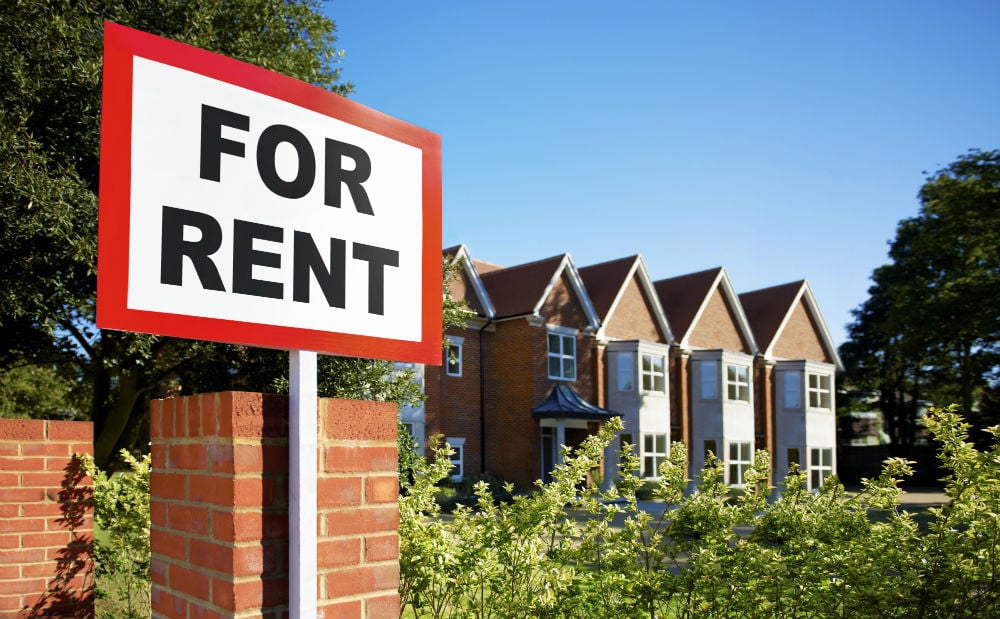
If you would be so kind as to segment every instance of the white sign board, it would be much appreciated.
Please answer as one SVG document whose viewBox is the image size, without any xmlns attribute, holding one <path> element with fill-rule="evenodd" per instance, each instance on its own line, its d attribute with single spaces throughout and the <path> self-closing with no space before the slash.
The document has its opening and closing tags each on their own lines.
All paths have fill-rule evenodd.
<svg viewBox="0 0 1000 619">
<path fill-rule="evenodd" d="M 106 30 L 99 234 L 98 323 L 99 327 L 263 346 L 440 364 L 441 261 L 440 256 L 440 137 L 316 87 L 215 54 L 109 23 Z"/>
</svg>

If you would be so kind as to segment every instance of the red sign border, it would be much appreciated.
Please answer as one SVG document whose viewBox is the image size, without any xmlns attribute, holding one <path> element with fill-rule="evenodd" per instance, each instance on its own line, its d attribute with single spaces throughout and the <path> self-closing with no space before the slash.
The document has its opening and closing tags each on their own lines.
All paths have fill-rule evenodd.
<svg viewBox="0 0 1000 619">
<path fill-rule="evenodd" d="M 310 84 L 221 55 L 110 22 L 105 22 L 99 198 L 97 324 L 101 328 L 283 349 L 309 350 L 329 354 L 441 365 L 442 359 L 441 345 L 442 281 L 441 244 L 441 141 L 440 136 Z M 129 309 L 127 305 L 129 256 L 133 58 L 138 56 L 251 90 L 332 117 L 419 149 L 422 154 L 422 231 L 421 338 L 419 342 L 169 313 Z"/>
</svg>

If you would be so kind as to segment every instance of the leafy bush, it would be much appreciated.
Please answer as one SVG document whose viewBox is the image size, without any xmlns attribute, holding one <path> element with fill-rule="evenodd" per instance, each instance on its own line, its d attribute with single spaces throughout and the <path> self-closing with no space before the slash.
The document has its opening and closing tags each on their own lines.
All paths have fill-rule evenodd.
<svg viewBox="0 0 1000 619">
<path fill-rule="evenodd" d="M 150 502 L 149 485 L 151 462 L 148 454 L 139 459 L 122 449 L 121 457 L 130 470 L 109 475 L 96 466 L 91 456 L 83 456 L 86 473 L 94 479 L 95 569 L 98 619 L 136 619 L 150 616 Z"/>
<path fill-rule="evenodd" d="M 476 485 L 476 508 L 457 506 L 452 519 L 441 519 L 434 495 L 436 482 L 448 474 L 447 450 L 439 447 L 435 463 L 417 462 L 411 492 L 400 499 L 401 597 L 405 616 L 439 618 L 573 617 L 610 618 L 882 617 L 887 618 L 997 617 L 1000 583 L 997 579 L 1000 501 L 1000 446 L 980 453 L 967 440 L 968 427 L 952 408 L 932 411 L 927 426 L 939 442 L 950 503 L 937 509 L 926 534 L 921 533 L 912 515 L 898 508 L 899 479 L 911 473 L 909 462 L 888 459 L 879 478 L 864 481 L 861 492 L 849 495 L 835 478 L 830 478 L 819 492 L 809 492 L 803 472 L 792 470 L 775 498 L 767 483 L 768 453 L 760 451 L 746 476 L 746 489 L 734 495 L 724 484 L 722 466 L 713 461 L 702 472 L 693 493 L 685 476 L 686 450 L 675 443 L 651 494 L 670 507 L 658 518 L 637 509 L 637 493 L 644 494 L 644 482 L 634 475 L 638 462 L 631 452 L 622 453 L 619 481 L 605 493 L 583 483 L 620 427 L 612 422 L 566 457 L 549 484 L 538 484 L 534 493 L 497 505 L 484 482 Z"/>
</svg>

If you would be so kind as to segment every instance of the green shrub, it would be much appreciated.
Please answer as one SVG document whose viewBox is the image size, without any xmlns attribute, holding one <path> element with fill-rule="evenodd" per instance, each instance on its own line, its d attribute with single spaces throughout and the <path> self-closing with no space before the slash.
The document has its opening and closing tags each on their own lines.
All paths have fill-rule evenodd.
<svg viewBox="0 0 1000 619">
<path fill-rule="evenodd" d="M 705 466 L 692 493 L 685 475 L 686 450 L 675 443 L 651 494 L 671 507 L 656 518 L 637 509 L 637 496 L 647 496 L 648 484 L 634 475 L 638 462 L 631 452 L 623 453 L 616 487 L 602 494 L 593 485 L 580 489 L 619 427 L 613 422 L 566 457 L 549 485 L 539 483 L 534 493 L 497 505 L 484 482 L 476 486 L 476 508 L 457 506 L 452 519 L 442 519 L 433 497 L 436 482 L 448 474 L 447 452 L 439 451 L 437 464 L 418 463 L 417 484 L 400 502 L 401 592 L 404 616 L 436 618 L 576 617 L 601 618 L 820 618 L 831 617 L 933 618 L 1000 616 L 997 565 L 1000 560 L 1000 447 L 980 453 L 967 440 L 967 426 L 952 408 L 931 411 L 927 425 L 940 444 L 950 503 L 933 511 L 934 519 L 922 535 L 913 516 L 898 508 L 899 480 L 912 472 L 907 461 L 888 459 L 879 478 L 864 481 L 861 492 L 849 495 L 834 476 L 818 492 L 808 491 L 804 473 L 793 469 L 774 498 L 768 485 L 769 454 L 759 450 L 742 491 L 733 493 L 725 484 L 718 461 Z"/>
<path fill-rule="evenodd" d="M 150 457 L 148 453 L 139 460 L 123 449 L 120 455 L 130 470 L 109 475 L 95 466 L 92 456 L 82 456 L 86 472 L 94 481 L 94 519 L 95 531 L 94 552 L 98 619 L 134 619 L 150 617 L 150 503 L 149 499 Z"/>
</svg>

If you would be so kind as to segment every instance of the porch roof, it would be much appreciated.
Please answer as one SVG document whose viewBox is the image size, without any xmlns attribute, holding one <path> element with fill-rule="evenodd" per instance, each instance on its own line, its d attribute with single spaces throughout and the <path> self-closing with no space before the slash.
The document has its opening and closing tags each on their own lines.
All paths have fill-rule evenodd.
<svg viewBox="0 0 1000 619">
<path fill-rule="evenodd" d="M 564 384 L 556 384 L 544 401 L 532 409 L 534 419 L 561 418 L 578 419 L 592 421 L 607 421 L 615 417 L 619 418 L 620 414 L 610 410 L 602 408 L 584 399 L 572 388 Z"/>
</svg>

